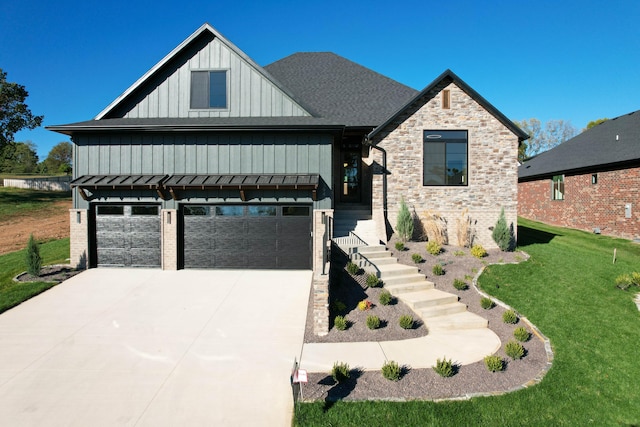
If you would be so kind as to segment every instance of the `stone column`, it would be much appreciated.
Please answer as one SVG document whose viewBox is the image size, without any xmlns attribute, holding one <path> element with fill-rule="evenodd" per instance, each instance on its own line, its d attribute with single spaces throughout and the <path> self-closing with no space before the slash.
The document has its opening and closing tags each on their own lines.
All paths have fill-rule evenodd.
<svg viewBox="0 0 640 427">
<path fill-rule="evenodd" d="M 332 230 L 333 210 L 314 210 L 313 226 L 313 309 L 314 333 L 320 336 L 328 334 L 329 326 L 329 247 Z"/>
<path fill-rule="evenodd" d="M 177 234 L 178 225 L 177 209 L 163 209 L 161 212 L 161 240 L 162 262 L 162 270 L 177 270 L 178 266 L 178 232 Z"/>
<path fill-rule="evenodd" d="M 88 247 L 89 237 L 88 214 L 88 210 L 84 209 L 70 209 L 70 264 L 72 268 L 81 269 L 88 269 Z"/>
</svg>

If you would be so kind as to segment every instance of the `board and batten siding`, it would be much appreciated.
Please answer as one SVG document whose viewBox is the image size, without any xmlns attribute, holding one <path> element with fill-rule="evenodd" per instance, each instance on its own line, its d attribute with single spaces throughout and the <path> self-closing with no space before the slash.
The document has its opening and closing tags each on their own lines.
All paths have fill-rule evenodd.
<svg viewBox="0 0 640 427">
<path fill-rule="evenodd" d="M 139 88 L 136 94 L 115 109 L 107 118 L 191 118 L 212 117 L 216 118 L 235 117 L 289 117 L 310 116 L 310 114 L 250 63 L 221 40 L 210 34 L 205 34 L 192 47 L 183 52 L 167 64 Z M 228 98 L 228 105 L 226 109 L 190 109 L 190 97 L 191 71 L 197 70 L 227 70 Z"/>
<path fill-rule="evenodd" d="M 124 134 L 74 136 L 74 178 L 84 175 L 122 175 L 151 174 L 155 175 L 194 174 L 319 174 L 326 185 L 331 184 L 331 152 L 333 137 L 329 135 L 303 134 L 198 133 L 182 134 Z M 315 206 L 321 208 L 331 208 L 330 191 L 320 191 Z M 82 200 L 78 199 L 74 204 L 78 209 L 83 206 Z"/>
</svg>

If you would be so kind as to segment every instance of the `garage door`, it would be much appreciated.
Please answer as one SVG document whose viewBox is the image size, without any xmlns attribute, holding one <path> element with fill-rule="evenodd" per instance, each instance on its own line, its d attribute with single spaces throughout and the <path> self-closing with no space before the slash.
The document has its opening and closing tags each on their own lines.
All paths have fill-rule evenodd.
<svg viewBox="0 0 640 427">
<path fill-rule="evenodd" d="M 100 266 L 157 267 L 161 266 L 160 210 L 158 205 L 98 205 L 96 209 L 95 220 L 96 236 L 95 240 L 96 250 L 96 264 Z"/>
<path fill-rule="evenodd" d="M 311 233 L 312 227 L 311 216 L 312 208 L 308 205 L 186 205 L 182 207 L 183 217 L 183 262 L 185 268 L 242 268 L 265 269 L 311 269 Z"/>
</svg>

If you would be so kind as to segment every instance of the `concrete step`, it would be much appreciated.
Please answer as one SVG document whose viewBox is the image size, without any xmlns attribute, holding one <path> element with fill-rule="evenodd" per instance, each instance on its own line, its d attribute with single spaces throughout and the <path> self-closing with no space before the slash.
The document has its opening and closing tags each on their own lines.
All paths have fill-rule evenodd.
<svg viewBox="0 0 640 427">
<path fill-rule="evenodd" d="M 430 318 L 452 314 L 464 312 L 467 310 L 467 306 L 464 303 L 457 302 L 447 304 L 421 308 L 416 310 L 425 321 Z"/>
<path fill-rule="evenodd" d="M 466 311 L 464 312 L 458 313 L 426 319 L 425 322 L 426 326 L 429 331 L 440 330 L 480 329 L 488 327 L 488 320 L 476 314 Z"/>
<path fill-rule="evenodd" d="M 389 257 L 383 258 L 376 258 L 372 259 L 367 257 L 353 257 L 352 262 L 362 267 L 370 266 L 374 266 L 379 267 L 385 265 L 392 265 L 397 264 L 397 259 Z"/>
<path fill-rule="evenodd" d="M 384 287 L 391 293 L 396 296 L 401 296 L 405 293 L 433 289 L 435 285 L 433 282 L 426 280 L 425 276 L 421 274 L 391 277 L 384 281 Z"/>
<path fill-rule="evenodd" d="M 403 276 L 418 273 L 418 267 L 414 267 L 408 266 L 401 264 L 391 264 L 389 265 L 382 265 L 378 267 L 378 277 L 386 282 L 390 278 L 398 276 Z"/>
<path fill-rule="evenodd" d="M 361 246 L 357 248 L 357 252 L 362 254 L 366 254 L 381 253 L 386 252 L 390 254 L 390 252 L 386 250 L 386 247 L 382 245 L 370 245 L 368 246 Z"/>
<path fill-rule="evenodd" d="M 457 295 L 434 289 L 429 290 L 424 290 L 402 294 L 401 299 L 404 302 L 412 308 L 417 311 L 424 308 L 432 307 L 456 303 L 458 299 Z"/>
</svg>

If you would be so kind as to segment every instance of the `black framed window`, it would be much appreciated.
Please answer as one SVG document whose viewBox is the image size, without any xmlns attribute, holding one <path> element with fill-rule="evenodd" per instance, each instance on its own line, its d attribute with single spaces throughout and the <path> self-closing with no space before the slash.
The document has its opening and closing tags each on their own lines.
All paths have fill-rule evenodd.
<svg viewBox="0 0 640 427">
<path fill-rule="evenodd" d="M 135 205 L 131 207 L 131 215 L 138 216 L 157 216 L 159 212 L 159 207 L 157 206 L 147 206 Z"/>
<path fill-rule="evenodd" d="M 97 207 L 97 214 L 100 215 L 114 215 L 123 216 L 124 214 L 124 206 L 118 205 L 100 205 L 98 206 Z"/>
<path fill-rule="evenodd" d="M 268 206 L 256 205 L 254 206 L 248 206 L 248 215 L 251 216 L 259 216 L 263 217 L 268 216 L 276 216 L 276 207 L 274 206 Z"/>
<path fill-rule="evenodd" d="M 210 216 L 210 207 L 208 206 L 201 206 L 187 205 L 189 206 L 184 206 L 184 215 L 189 216 Z"/>
<path fill-rule="evenodd" d="M 227 70 L 216 70 L 212 71 L 191 71 L 191 80 L 190 107 L 193 109 L 223 109 L 227 108 Z"/>
<path fill-rule="evenodd" d="M 461 130 L 455 131 L 424 131 L 423 140 L 423 185 L 428 186 L 466 186 L 468 181 L 468 136 L 467 131 Z"/>
<path fill-rule="evenodd" d="M 557 175 L 553 177 L 551 182 L 552 186 L 552 192 L 551 196 L 552 200 L 564 200 L 565 194 L 564 175 Z"/>
<path fill-rule="evenodd" d="M 310 212 L 310 208 L 307 206 L 286 206 L 282 208 L 282 215 L 285 216 L 309 216 Z"/>
<path fill-rule="evenodd" d="M 244 216 L 244 207 L 240 205 L 223 205 L 215 207 L 216 216 Z"/>
</svg>

